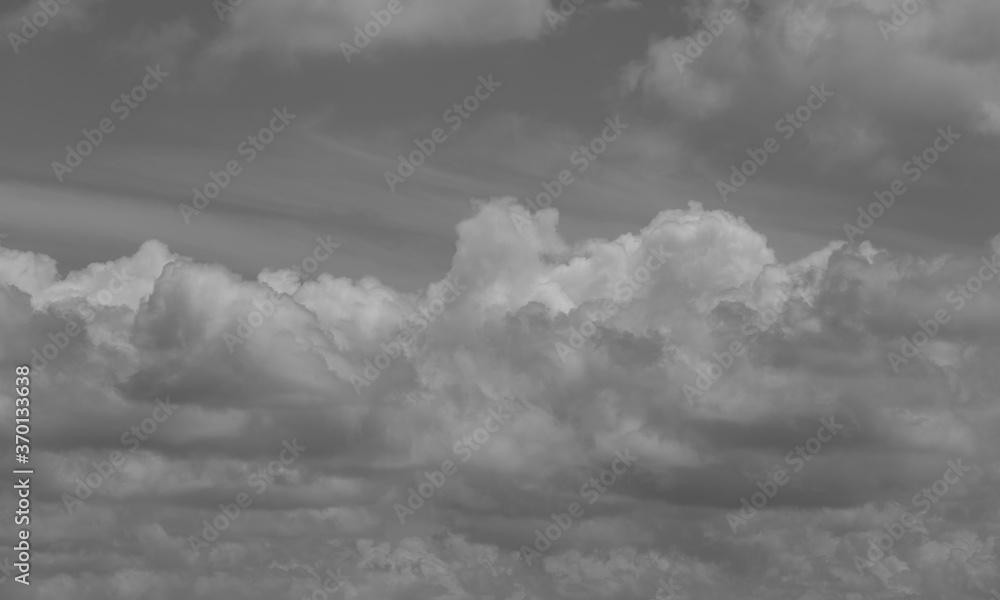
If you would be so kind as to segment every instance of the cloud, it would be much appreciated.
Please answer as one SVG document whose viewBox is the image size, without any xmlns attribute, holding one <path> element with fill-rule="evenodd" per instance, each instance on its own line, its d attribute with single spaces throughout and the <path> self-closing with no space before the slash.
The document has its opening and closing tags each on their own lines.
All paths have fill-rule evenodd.
<svg viewBox="0 0 1000 600">
<path fill-rule="evenodd" d="M 71 2 L 57 3 L 58 11 L 49 5 L 54 15 L 51 19 L 36 18 L 37 22 L 48 21 L 43 27 L 49 32 L 67 29 L 78 31 L 87 31 L 95 25 L 95 13 L 103 5 L 106 0 L 74 0 Z M 0 29 L 20 32 L 26 16 L 30 21 L 36 13 L 45 13 L 38 1 L 24 2 L 21 8 L 7 11 L 0 15 Z"/>
<path fill-rule="evenodd" d="M 959 537 L 979 554 L 996 552 L 981 534 L 997 513 L 988 500 L 996 496 L 996 361 L 1000 353 L 1000 276 L 988 266 L 1000 249 L 1000 235 L 974 256 L 899 257 L 865 243 L 856 250 L 837 240 L 794 262 L 778 263 L 765 238 L 737 216 L 692 203 L 685 209 L 663 211 L 639 231 L 613 239 L 564 240 L 554 208 L 530 214 L 509 197 L 483 202 L 477 214 L 460 223 L 449 277 L 411 295 L 369 278 L 354 280 L 324 274 L 291 286 L 282 272 L 266 271 L 250 282 L 219 265 L 197 263 L 151 240 L 131 256 L 60 276 L 53 260 L 40 254 L 0 250 L 0 325 L 4 389 L 12 390 L 12 371 L 72 322 L 82 330 L 31 376 L 39 425 L 37 505 L 39 547 L 64 567 L 61 575 L 34 580 L 44 598 L 299 598 L 315 589 L 307 570 L 342 569 L 344 597 L 459 597 L 649 598 L 671 578 L 688 593 L 719 598 L 766 586 L 775 598 L 800 598 L 802 590 L 767 574 L 779 567 L 810 588 L 869 594 L 876 586 L 933 588 L 936 576 L 969 577 L 932 546 Z M 858 574 L 851 559 L 905 507 L 958 457 L 974 468 L 926 516 L 927 537 L 909 536 L 869 575 Z M 585 509 L 533 566 L 512 556 L 576 501 Z M 780 466 L 792 475 L 763 510 L 735 532 L 727 519 Z M 64 497 L 116 449 L 127 460 L 69 516 Z M 243 492 L 254 500 L 208 548 L 195 553 L 188 541 Z M 896 371 L 887 357 L 942 308 L 951 318 Z M 179 407 L 132 452 L 121 436 L 153 415 L 158 400 L 168 397 Z M 402 523 L 397 506 L 447 462 L 457 469 Z M 830 418 L 844 427 L 797 471 L 788 458 Z M 273 482 L 258 497 L 251 482 L 293 441 L 305 448 L 299 458 L 272 471 Z M 636 460 L 598 495 L 582 491 L 592 478 L 599 481 L 625 448 Z M 99 541 L 108 549 L 96 562 L 79 551 Z M 121 271 L 125 285 L 110 297 L 102 292 Z M 0 414 L 13 415 L 13 398 L 0 391 Z M 960 286 L 969 297 L 961 306 L 949 294 Z M 726 359 L 737 341 L 745 351 Z"/>
<path fill-rule="evenodd" d="M 320 2 L 301 0 L 278 2 L 271 0 L 245 0 L 235 10 L 224 13 L 225 30 L 209 52 L 216 58 L 233 58 L 253 50 L 261 50 L 284 58 L 344 54 L 342 45 L 369 46 L 355 28 L 362 30 L 371 22 L 369 36 L 374 35 L 371 45 L 375 47 L 389 46 L 404 47 L 435 45 L 476 45 L 537 38 L 547 30 L 545 12 L 549 7 L 549 0 L 441 0 L 430 2 L 398 1 L 395 15 L 388 12 L 387 3 L 375 0 L 327 0 Z M 372 12 L 379 14 L 384 25 L 380 25 Z"/>
<path fill-rule="evenodd" d="M 686 32 L 650 42 L 646 58 L 629 64 L 622 72 L 626 88 L 667 111 L 670 134 L 690 142 L 698 152 L 707 154 L 725 138 L 727 146 L 760 142 L 761 135 L 773 135 L 772 123 L 805 100 L 811 86 L 825 84 L 838 95 L 808 125 L 809 148 L 802 152 L 809 157 L 811 169 L 829 169 L 831 165 L 870 166 L 920 147 L 919 137 L 946 125 L 990 135 L 996 128 L 995 98 L 999 95 L 996 36 L 981 24 L 1000 18 L 1000 7 L 988 0 L 913 3 L 920 8 L 910 16 L 903 13 L 893 17 L 893 3 L 855 0 L 824 1 L 730 2 L 714 1 L 689 5 Z"/>
<path fill-rule="evenodd" d="M 171 70 L 177 66 L 180 52 L 199 37 L 187 18 L 162 24 L 158 30 L 145 26 L 137 26 L 129 33 L 127 38 L 112 45 L 112 51 L 134 58 L 153 63 L 162 63 L 165 69 Z"/>
</svg>

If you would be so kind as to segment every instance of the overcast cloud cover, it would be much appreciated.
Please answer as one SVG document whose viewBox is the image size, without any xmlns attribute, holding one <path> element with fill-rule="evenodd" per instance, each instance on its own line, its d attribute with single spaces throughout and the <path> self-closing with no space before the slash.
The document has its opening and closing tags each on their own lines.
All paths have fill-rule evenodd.
<svg viewBox="0 0 1000 600">
<path fill-rule="evenodd" d="M 29 38 L 21 30 L 41 6 L 35 0 L 1 3 L 0 131 L 0 439 L 4 439 L 0 535 L 0 598 L 51 600 L 353 599 L 650 600 L 1000 599 L 1000 223 L 995 177 L 1000 150 L 1000 4 L 992 0 L 670 0 L 466 0 L 178 1 L 70 0 Z M 15 366 L 31 365 L 31 586 L 14 582 L 14 491 Z M 392 3 L 397 11 L 362 48 L 357 33 Z M 86 138 L 96 147 L 76 164 L 66 154 Z"/>
</svg>

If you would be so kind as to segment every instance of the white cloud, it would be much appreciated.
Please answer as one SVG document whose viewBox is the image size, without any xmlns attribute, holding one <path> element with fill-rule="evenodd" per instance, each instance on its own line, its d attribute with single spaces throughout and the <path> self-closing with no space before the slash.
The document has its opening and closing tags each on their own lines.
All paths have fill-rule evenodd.
<svg viewBox="0 0 1000 600">
<path fill-rule="evenodd" d="M 357 281 L 325 275 L 280 290 L 290 295 L 231 353 L 223 340 L 267 293 L 275 272 L 247 282 L 220 265 L 200 265 L 150 241 L 131 256 L 59 277 L 49 257 L 9 250 L 0 251 L 0 327 L 7 343 L 0 358 L 8 365 L 46 343 L 70 318 L 85 329 L 33 381 L 47 435 L 36 443 L 49 486 L 34 497 L 48 536 L 64 543 L 48 551 L 74 574 L 88 570 L 80 549 L 104 540 L 101 577 L 78 574 L 39 578 L 38 587 L 49 598 L 220 597 L 299 599 L 311 590 L 295 572 L 262 564 L 344 566 L 347 592 L 365 597 L 518 597 L 525 591 L 556 598 L 650 598 L 662 579 L 674 579 L 692 593 L 724 598 L 750 588 L 770 587 L 772 597 L 799 598 L 794 589 L 766 574 L 779 566 L 810 586 L 862 593 L 874 583 L 853 571 L 852 558 L 891 516 L 890 500 L 905 505 L 959 456 L 980 470 L 997 461 L 995 396 L 1000 345 L 1000 287 L 994 278 L 960 311 L 945 296 L 981 268 L 980 257 L 900 258 L 868 246 L 858 252 L 836 242 L 792 263 L 778 263 L 765 238 L 738 217 L 693 203 L 686 209 L 664 211 L 638 233 L 568 244 L 560 235 L 556 210 L 543 210 L 520 232 L 513 216 L 529 216 L 509 198 L 485 203 L 477 215 L 461 223 L 450 274 L 466 288 L 448 303 L 443 282 L 413 296 L 368 278 Z M 734 536 L 725 516 L 831 414 L 845 427 L 749 525 Z M 546 553 L 542 572 L 510 557 L 581 495 L 581 487 L 626 446 L 638 460 Z M 95 462 L 122 448 L 121 434 L 150 414 L 156 398 L 169 397 L 182 407 L 147 440 L 75 516 L 65 514 L 61 498 Z M 308 450 L 196 561 L 185 540 L 248 487 L 248 478 L 294 438 Z M 989 510 L 960 517 L 949 509 L 993 493 L 999 481 L 983 469 L 969 474 L 925 522 L 933 539 L 988 525 Z M 665 260 L 566 362 L 555 348 L 654 253 Z M 888 585 L 934 585 L 925 542 L 913 535 L 884 562 Z M 349 378 L 363 372 L 410 317 L 445 306 L 372 383 L 357 394 Z M 952 321 L 896 374 L 885 356 L 939 307 L 952 311 Z M 412 519 L 401 525 L 392 506 L 448 459 L 459 468 Z M 483 425 L 491 410 L 510 397 L 526 401 L 464 462 L 453 445 Z M 689 399 L 683 389 L 736 340 L 749 348 L 704 393 Z M 112 302 L 93 300 L 113 268 L 134 276 Z M 12 399 L 0 391 L 0 414 L 11 414 Z M 1000 251 L 1000 235 L 983 254 Z M 731 557 L 716 565 L 706 555 Z M 83 318 L 82 301 L 95 318 Z"/>
<path fill-rule="evenodd" d="M 988 133 L 995 118 L 992 101 L 1000 95 L 996 35 L 982 23 L 1000 18 L 1000 6 L 989 0 L 961 0 L 947 3 L 921 2 L 919 10 L 903 24 L 892 25 L 892 4 L 846 0 L 836 2 L 785 0 L 763 3 L 713 1 L 695 4 L 686 33 L 650 42 L 646 59 L 631 63 L 623 71 L 625 86 L 668 108 L 678 119 L 677 128 L 700 141 L 718 136 L 718 123 L 726 123 L 726 139 L 733 140 L 747 129 L 749 139 L 759 136 L 774 120 L 803 101 L 811 85 L 826 84 L 838 97 L 808 125 L 820 163 L 872 163 L 898 150 L 911 148 L 914 131 L 931 131 L 944 124 Z M 706 29 L 701 19 L 712 20 L 714 31 Z M 890 24 L 885 37 L 880 31 L 880 22 Z M 722 11 L 728 11 L 730 23 L 721 22 Z"/>
</svg>

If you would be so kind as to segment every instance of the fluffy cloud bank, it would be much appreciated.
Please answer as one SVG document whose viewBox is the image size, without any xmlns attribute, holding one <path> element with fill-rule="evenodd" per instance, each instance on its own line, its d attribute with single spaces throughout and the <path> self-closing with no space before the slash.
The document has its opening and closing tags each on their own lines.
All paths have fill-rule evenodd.
<svg viewBox="0 0 1000 600">
<path fill-rule="evenodd" d="M 895 157 L 911 155 L 937 127 L 952 125 L 966 132 L 989 137 L 1000 131 L 997 102 L 1000 92 L 997 37 L 993 28 L 983 24 L 1000 20 L 1000 5 L 990 0 L 957 0 L 953 2 L 870 0 L 779 0 L 763 2 L 752 0 L 693 2 L 685 33 L 651 41 L 646 59 L 635 61 L 623 70 L 626 85 L 676 116 L 675 133 L 707 153 L 724 138 L 729 159 L 742 143 L 758 142 L 763 131 L 772 134 L 775 121 L 805 101 L 811 86 L 825 85 L 838 96 L 808 124 L 808 154 L 826 170 L 835 165 L 868 166 L 876 177 L 895 170 Z"/>
<path fill-rule="evenodd" d="M 614 240 L 593 239 L 571 244 L 561 237 L 553 208 L 531 216 L 511 199 L 498 199 L 461 224 L 449 277 L 413 296 L 371 279 L 303 278 L 298 271 L 265 272 L 248 282 L 219 265 L 199 264 L 151 240 L 131 256 L 60 277 L 50 257 L 0 249 L 0 381 L 11 391 L 14 365 L 33 362 L 37 524 L 34 598 L 248 598 L 297 600 L 319 588 L 331 598 L 650 598 L 673 586 L 689 597 L 739 598 L 750 588 L 774 598 L 879 597 L 966 598 L 998 586 L 997 524 L 1000 324 L 1000 235 L 973 256 L 911 257 L 836 241 L 788 265 L 778 263 L 765 238 L 736 216 L 692 203 L 687 209 L 663 211 L 643 230 Z M 901 517 L 907 528 L 881 556 L 871 548 Z M 3 436 L 12 431 L 13 397 L 0 391 Z"/>
</svg>

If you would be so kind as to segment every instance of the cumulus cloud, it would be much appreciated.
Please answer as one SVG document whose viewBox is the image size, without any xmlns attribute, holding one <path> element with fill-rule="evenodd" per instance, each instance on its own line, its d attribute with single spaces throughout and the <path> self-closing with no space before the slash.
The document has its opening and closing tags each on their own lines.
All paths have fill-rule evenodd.
<svg viewBox="0 0 1000 600">
<path fill-rule="evenodd" d="M 757 142 L 779 117 L 804 102 L 812 85 L 826 84 L 837 96 L 808 123 L 809 156 L 825 168 L 840 164 L 884 166 L 881 162 L 927 144 L 924 138 L 938 126 L 952 125 L 966 132 L 996 133 L 998 85 L 997 41 L 992 27 L 983 25 L 1000 19 L 1000 6 L 989 0 L 907 2 L 905 14 L 896 2 L 865 0 L 779 0 L 772 2 L 714 0 L 688 3 L 685 33 L 651 41 L 646 58 L 633 62 L 622 70 L 626 87 L 673 115 L 673 132 L 708 154 L 721 135 L 733 143 Z"/>
<path fill-rule="evenodd" d="M 797 261 L 779 263 L 764 237 L 739 217 L 696 204 L 660 213 L 644 229 L 613 239 L 564 240 L 554 208 L 532 215 L 509 198 L 492 200 L 460 225 L 449 275 L 418 294 L 400 292 L 377 280 L 266 271 L 250 282 L 219 265 L 196 263 L 151 240 L 130 256 L 61 276 L 51 257 L 11 250 L 0 250 L 0 320 L 4 390 L 12 389 L 13 365 L 33 362 L 37 435 L 37 598 L 300 598 L 325 585 L 331 598 L 651 598 L 666 582 L 690 597 L 740 598 L 751 587 L 776 598 L 865 597 L 881 590 L 934 592 L 945 575 L 956 589 L 977 590 L 996 575 L 997 407 L 995 362 L 1000 354 L 1000 235 L 974 256 L 894 256 L 867 243 L 856 249 L 836 240 Z M 859 572 L 853 560 L 926 489 L 958 461 L 970 466 L 886 557 Z M 729 518 L 780 468 L 790 480 L 745 524 Z M 205 547 L 191 543 L 242 493 L 253 502 Z M 583 511 L 538 557 L 523 553 L 575 502 Z M 100 486 L 86 482 L 113 451 L 124 457 Z M 818 451 L 796 454 L 826 423 L 836 432 Z M 14 399 L 0 391 L 2 430 L 11 431 Z M 931 334 L 916 335 L 939 310 L 950 317 Z M 58 564 L 62 574 L 47 578 L 44 567 Z"/>
</svg>

